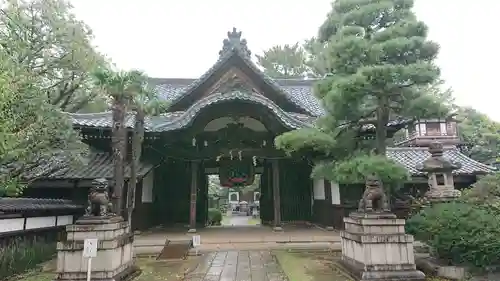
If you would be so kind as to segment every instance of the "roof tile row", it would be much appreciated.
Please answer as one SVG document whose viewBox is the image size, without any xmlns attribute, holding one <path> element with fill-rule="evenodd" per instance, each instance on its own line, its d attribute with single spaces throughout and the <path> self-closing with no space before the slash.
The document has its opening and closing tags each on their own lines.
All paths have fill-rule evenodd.
<svg viewBox="0 0 500 281">
<path fill-rule="evenodd" d="M 61 172 L 57 172 L 45 176 L 44 179 L 51 179 L 55 180 L 60 179 L 85 179 L 90 180 L 100 178 L 112 179 L 114 170 L 113 157 L 110 153 L 98 152 L 92 152 L 89 156 L 86 164 L 78 167 L 71 166 Z M 138 169 L 138 176 L 141 177 L 147 174 L 153 167 L 153 165 L 145 162 L 140 162 Z M 127 162 L 125 166 L 125 177 L 130 178 L 131 163 Z"/>
<path fill-rule="evenodd" d="M 425 160 L 431 156 L 427 148 L 419 147 L 398 147 L 396 148 L 388 148 L 387 153 L 387 157 L 402 165 L 414 176 L 426 175 L 425 173 L 418 170 L 416 166 L 420 164 Z M 461 168 L 452 172 L 458 175 L 484 174 L 494 172 L 496 168 L 481 163 L 474 160 L 460 152 L 456 147 L 449 147 L 444 150 L 444 156 L 451 160 L 453 162 L 461 163 Z"/>
<path fill-rule="evenodd" d="M 70 210 L 72 209 L 77 210 L 83 208 L 83 206 L 76 204 L 70 200 L 56 199 L 27 198 L 0 198 L 0 213 L 12 213 L 29 211 L 46 210 Z"/>
</svg>

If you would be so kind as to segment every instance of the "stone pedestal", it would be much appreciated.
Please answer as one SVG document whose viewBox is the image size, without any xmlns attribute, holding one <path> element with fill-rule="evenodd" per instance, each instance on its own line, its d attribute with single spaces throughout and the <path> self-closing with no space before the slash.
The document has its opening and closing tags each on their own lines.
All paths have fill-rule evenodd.
<svg viewBox="0 0 500 281">
<path fill-rule="evenodd" d="M 461 196 L 461 191 L 454 189 L 454 186 L 441 186 L 443 187 L 435 188 L 431 188 L 430 190 L 426 192 L 425 196 L 431 203 L 448 202 L 452 201 L 456 199 Z"/>
<path fill-rule="evenodd" d="M 413 236 L 405 234 L 404 227 L 405 223 L 404 219 L 397 219 L 395 215 L 390 213 L 353 213 L 348 217 L 344 218 L 345 230 L 341 232 L 342 258 L 341 262 L 346 269 L 358 280 L 382 280 L 386 281 L 405 280 L 425 280 L 425 275 L 416 269 L 413 247 Z"/>
<path fill-rule="evenodd" d="M 57 259 L 57 271 L 58 275 L 56 281 L 86 281 L 87 273 L 88 259 L 83 257 L 84 239 L 98 238 L 98 246 L 97 257 L 92 259 L 92 270 L 91 281 L 118 281 L 125 280 L 137 271 L 137 267 L 134 265 L 133 244 L 133 234 L 129 232 L 130 225 L 120 217 L 110 217 L 106 218 L 98 217 L 84 217 L 76 222 L 76 224 L 67 226 L 67 240 L 58 242 L 57 247 L 58 252 Z"/>
</svg>

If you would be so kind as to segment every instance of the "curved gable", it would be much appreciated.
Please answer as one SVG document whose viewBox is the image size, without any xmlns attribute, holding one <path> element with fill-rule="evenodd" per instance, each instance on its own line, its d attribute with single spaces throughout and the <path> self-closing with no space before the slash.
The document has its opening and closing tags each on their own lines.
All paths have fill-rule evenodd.
<svg viewBox="0 0 500 281">
<path fill-rule="evenodd" d="M 220 56 L 217 62 L 204 74 L 198 79 L 187 85 L 177 94 L 171 98 L 171 111 L 181 111 L 185 110 L 201 98 L 212 93 L 214 87 L 219 87 L 221 83 L 225 83 L 228 77 L 236 76 L 250 87 L 264 95 L 286 111 L 318 116 L 318 106 L 313 103 L 318 102 L 313 97 L 307 102 L 302 102 L 304 97 L 298 95 L 295 97 L 284 91 L 280 85 L 273 79 L 266 75 L 251 61 L 250 52 L 246 45 L 246 40 L 241 38 L 241 32 L 234 30 L 228 33 L 228 38 L 224 40 L 222 49 L 219 54 Z M 162 90 L 161 85 L 158 89 Z"/>
</svg>

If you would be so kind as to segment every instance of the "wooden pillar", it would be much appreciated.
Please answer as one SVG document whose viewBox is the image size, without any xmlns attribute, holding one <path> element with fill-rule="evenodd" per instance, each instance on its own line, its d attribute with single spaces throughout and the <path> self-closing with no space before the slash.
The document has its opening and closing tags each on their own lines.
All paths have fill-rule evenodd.
<svg viewBox="0 0 500 281">
<path fill-rule="evenodd" d="M 279 161 L 277 160 L 272 160 L 272 180 L 273 196 L 274 218 L 274 225 L 273 230 L 276 231 L 283 231 L 282 227 L 281 226 L 281 207 L 280 202 L 281 204 L 280 193 L 280 178 Z"/>
<path fill-rule="evenodd" d="M 331 187 L 332 189 L 331 182 L 328 180 L 324 180 L 324 185 L 325 199 L 328 213 L 333 211 L 332 197 L 332 194 Z M 334 216 L 333 217 L 331 213 L 326 216 L 328 219 L 325 226 L 327 231 L 333 231 L 334 229 L 332 220 Z"/>
<path fill-rule="evenodd" d="M 188 232 L 191 233 L 195 233 L 196 231 L 196 215 L 197 209 L 196 211 L 197 202 L 198 180 L 198 162 L 192 160 L 191 165 L 191 176 L 190 197 L 190 228 Z"/>
</svg>

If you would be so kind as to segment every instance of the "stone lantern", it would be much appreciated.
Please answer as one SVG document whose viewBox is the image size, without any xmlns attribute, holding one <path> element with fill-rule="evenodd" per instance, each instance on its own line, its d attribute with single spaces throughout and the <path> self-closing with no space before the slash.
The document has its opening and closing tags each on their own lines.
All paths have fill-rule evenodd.
<svg viewBox="0 0 500 281">
<path fill-rule="evenodd" d="M 417 164 L 417 169 L 428 174 L 428 179 L 429 189 L 425 195 L 430 202 L 443 202 L 450 201 L 457 198 L 461 195 L 461 191 L 454 189 L 453 171 L 461 168 L 461 164 L 452 162 L 452 161 L 444 156 L 443 143 L 436 141 L 429 144 L 429 151 L 432 155 L 418 166 Z"/>
</svg>

